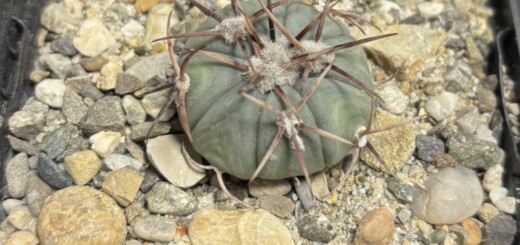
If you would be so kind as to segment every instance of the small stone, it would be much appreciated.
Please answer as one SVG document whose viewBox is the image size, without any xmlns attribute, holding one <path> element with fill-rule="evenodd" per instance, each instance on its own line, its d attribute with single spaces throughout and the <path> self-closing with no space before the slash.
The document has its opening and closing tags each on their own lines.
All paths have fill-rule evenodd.
<svg viewBox="0 0 520 245">
<path fill-rule="evenodd" d="M 132 133 L 131 134 L 131 140 L 134 141 L 138 142 L 146 140 L 148 133 L 148 132 L 151 127 L 153 123 L 154 122 L 146 122 L 135 125 L 134 124 L 131 128 Z M 152 129 L 149 136 L 149 139 L 169 133 L 169 132 L 171 128 L 171 123 L 165 122 L 158 122 Z"/>
<path fill-rule="evenodd" d="M 64 84 L 63 80 L 57 79 L 45 79 L 36 85 L 35 90 L 35 97 L 40 101 L 52 107 L 57 108 L 61 108 L 63 104 L 63 99 L 66 88 L 65 84 Z"/>
<path fill-rule="evenodd" d="M 7 199 L 3 200 L 2 205 L 3 211 L 8 215 L 15 211 L 22 206 L 23 206 L 24 202 L 22 200 L 11 198 L 13 199 Z"/>
<path fill-rule="evenodd" d="M 480 182 L 474 171 L 468 169 L 461 166 L 453 168 L 445 168 L 430 176 L 426 181 L 424 185 L 427 189 L 415 188 L 414 200 L 411 204 L 411 208 L 414 214 L 421 219 L 432 224 L 453 224 L 461 221 L 476 213 L 480 207 L 483 200 L 483 194 Z"/>
<path fill-rule="evenodd" d="M 125 215 L 128 223 L 133 225 L 135 223 L 134 220 L 137 217 L 144 212 L 145 212 L 143 205 L 139 202 L 134 202 L 128 206 L 125 210 Z"/>
<path fill-rule="evenodd" d="M 444 4 L 437 2 L 423 2 L 419 4 L 418 3 L 417 8 L 418 12 L 426 19 L 431 19 L 429 18 L 435 17 L 439 15 L 443 12 L 444 8 Z"/>
<path fill-rule="evenodd" d="M 159 1 L 157 0 L 136 0 L 134 6 L 136 10 L 136 11 L 141 12 L 146 12 L 152 8 L 153 6 L 157 5 Z"/>
<path fill-rule="evenodd" d="M 323 201 L 329 198 L 330 191 L 328 187 L 327 177 L 324 171 L 322 171 L 311 175 L 311 185 L 312 191 L 314 195 L 318 200 Z"/>
<path fill-rule="evenodd" d="M 140 44 L 139 41 L 140 39 L 141 41 L 145 34 L 145 28 L 139 21 L 132 19 L 130 19 L 125 25 L 121 27 L 121 33 L 123 36 L 125 41 L 128 45 L 130 47 L 135 48 Z"/>
<path fill-rule="evenodd" d="M 115 93 L 119 95 L 123 95 L 125 94 L 134 92 L 138 90 L 142 87 L 143 83 L 143 82 L 136 77 L 130 74 L 125 72 L 118 73 L 117 80 L 115 89 Z"/>
<path fill-rule="evenodd" d="M 61 54 L 45 54 L 40 57 L 40 59 L 45 66 L 54 73 L 57 77 L 61 79 L 65 79 L 67 75 L 67 72 L 72 65 L 72 62 L 70 58 Z"/>
<path fill-rule="evenodd" d="M 33 215 L 38 216 L 43 206 L 46 199 L 54 192 L 46 183 L 41 180 L 35 172 L 31 172 L 28 178 L 26 191 L 25 196 L 26 202 Z"/>
<path fill-rule="evenodd" d="M 67 4 L 63 3 L 52 3 L 47 6 L 43 9 L 42 14 L 40 19 L 40 23 L 46 28 L 51 31 L 58 34 L 63 33 L 67 31 L 75 29 L 79 23 L 82 16 L 80 4 L 79 9 L 71 6 L 67 7 Z"/>
<path fill-rule="evenodd" d="M 32 233 L 28 231 L 17 231 L 10 235 L 10 236 L 6 241 L 6 242 L 2 244 L 6 245 L 35 245 L 39 244 L 39 241 L 37 237 Z"/>
<path fill-rule="evenodd" d="M 138 161 L 142 163 L 146 162 L 147 160 L 145 157 L 145 153 L 141 146 L 137 144 L 132 141 L 131 140 L 129 136 L 127 136 L 126 139 L 126 149 L 130 155 L 132 157 Z"/>
<path fill-rule="evenodd" d="M 74 124 L 78 124 L 81 120 L 86 114 L 88 110 L 88 108 L 83 101 L 82 97 L 77 94 L 73 89 L 67 88 L 64 93 L 62 109 L 63 113 L 67 119 L 67 121 Z"/>
<path fill-rule="evenodd" d="M 294 210 L 295 206 L 291 199 L 283 196 L 263 196 L 258 199 L 259 205 L 259 207 L 264 209 L 282 218 L 284 218 L 291 214 Z"/>
<path fill-rule="evenodd" d="M 354 244 L 359 245 L 385 245 L 389 243 L 393 236 L 394 224 L 394 217 L 392 213 L 386 208 L 377 208 L 369 212 L 363 217 L 358 226 L 354 239 Z"/>
<path fill-rule="evenodd" d="M 168 53 L 166 52 L 156 54 L 154 55 L 148 56 L 142 59 L 127 70 L 126 71 L 127 73 L 136 77 L 141 81 L 145 82 L 157 75 L 163 78 L 165 77 L 166 71 L 167 69 L 171 69 L 171 66 Z"/>
<path fill-rule="evenodd" d="M 152 188 L 146 195 L 146 200 L 147 206 L 149 210 L 155 213 L 162 214 L 171 214 L 179 216 L 184 216 L 188 215 L 192 213 L 197 209 L 198 205 L 197 199 L 192 198 L 185 192 L 181 189 L 171 184 L 164 182 L 156 182 Z"/>
<path fill-rule="evenodd" d="M 9 129 L 12 134 L 20 138 L 25 139 L 32 140 L 42 131 L 46 121 L 46 117 L 49 107 L 46 105 L 34 99 L 30 99 L 21 111 L 16 112 L 9 118 L 8 123 Z"/>
<path fill-rule="evenodd" d="M 459 163 L 465 166 L 475 169 L 488 169 L 496 164 L 501 164 L 504 160 L 505 155 L 504 151 L 497 146 L 497 145 L 490 142 L 478 139 L 472 135 L 460 133 L 454 133 L 448 138 L 447 143 L 449 154 L 453 156 L 457 161 Z"/>
<path fill-rule="evenodd" d="M 469 59 L 469 63 L 477 67 L 482 67 L 484 64 L 484 58 L 482 54 L 476 44 L 474 39 L 469 35 L 463 37 L 464 40 L 466 45 L 467 54 Z"/>
<path fill-rule="evenodd" d="M 506 108 L 507 112 L 512 114 L 516 116 L 519 116 L 520 114 L 520 104 L 516 103 L 512 103 L 506 102 Z"/>
<path fill-rule="evenodd" d="M 106 193 L 113 197 L 121 206 L 126 207 L 134 200 L 137 193 L 142 182 L 143 178 L 138 171 L 131 167 L 127 167 L 109 172 L 105 175 L 105 179 L 102 185 L 102 190 Z"/>
<path fill-rule="evenodd" d="M 62 126 L 51 132 L 44 137 L 41 147 L 42 150 L 47 153 L 47 156 L 52 159 L 56 158 L 58 156 L 64 152 L 67 147 L 68 143 L 77 131 L 76 127 L 71 124 L 66 124 Z"/>
<path fill-rule="evenodd" d="M 88 19 L 83 21 L 80 29 L 77 35 L 73 40 L 74 47 L 82 54 L 86 56 L 92 57 L 97 56 L 104 52 L 108 48 L 116 43 L 116 41 L 110 32 L 105 26 L 101 20 L 97 19 Z"/>
<path fill-rule="evenodd" d="M 194 168 L 189 165 L 181 150 L 183 140 L 184 142 L 189 154 L 195 161 L 200 162 L 201 158 L 191 147 L 186 139 L 182 137 L 170 134 L 168 135 L 161 136 L 148 140 L 147 145 L 147 150 L 146 150 L 148 158 L 157 171 L 169 182 L 181 188 L 187 188 L 192 186 L 199 182 L 206 175 L 204 170 Z"/>
<path fill-rule="evenodd" d="M 456 166 L 457 164 L 457 162 L 451 155 L 447 154 L 441 154 L 436 157 L 435 158 L 435 166 L 440 169 L 444 168 L 448 168 L 448 167 L 452 168 Z"/>
<path fill-rule="evenodd" d="M 89 138 L 90 143 L 92 144 L 91 149 L 95 152 L 101 157 L 104 157 L 113 152 L 117 147 L 120 143 L 121 139 L 121 135 L 119 132 L 107 131 L 102 131 L 93 135 Z"/>
<path fill-rule="evenodd" d="M 76 63 L 73 63 L 72 65 L 68 67 L 65 74 L 65 78 L 75 77 L 79 76 L 83 76 L 88 75 L 87 73 L 81 65 Z"/>
<path fill-rule="evenodd" d="M 387 181 L 387 183 L 388 189 L 400 200 L 405 202 L 406 203 L 413 202 L 414 188 L 412 185 L 399 182 L 400 181 L 394 178 L 393 178 Z"/>
<path fill-rule="evenodd" d="M 112 131 L 119 132 L 123 131 L 126 120 L 124 112 L 121 106 L 121 99 L 116 96 L 106 96 L 101 99 L 91 106 L 82 122 L 82 129 L 85 134 L 90 135 L 94 134 L 101 131 Z"/>
<path fill-rule="evenodd" d="M 427 162 L 433 162 L 437 156 L 441 155 L 442 154 L 446 152 L 445 146 L 443 141 L 434 136 L 420 135 L 419 134 L 416 138 L 417 152 L 418 157 L 422 160 L 423 160 Z"/>
<path fill-rule="evenodd" d="M 84 185 L 90 181 L 96 174 L 99 170 L 101 166 L 101 162 L 95 152 L 90 150 L 81 151 L 65 157 L 64 162 L 65 170 L 70 174 L 74 181 L 75 185 Z"/>
<path fill-rule="evenodd" d="M 495 165 L 491 167 L 485 172 L 484 177 L 482 183 L 483 189 L 489 192 L 493 189 L 497 188 L 502 186 L 502 176 L 504 171 L 504 167 L 500 164 L 495 164 Z"/>
<path fill-rule="evenodd" d="M 455 109 L 459 97 L 455 94 L 450 92 L 445 91 L 438 95 L 430 98 L 426 103 L 424 107 L 427 113 L 437 121 L 440 121 L 451 115 Z"/>
<path fill-rule="evenodd" d="M 155 183 L 161 179 L 158 175 L 154 168 L 147 168 L 145 171 L 145 173 L 143 181 L 140 188 L 142 192 L 146 193 L 150 191 Z"/>
<path fill-rule="evenodd" d="M 28 158 L 27 154 L 23 153 L 19 153 L 7 162 L 5 169 L 5 174 L 7 189 L 11 197 L 16 198 L 20 198 L 24 197 L 25 191 L 27 185 L 28 173 L 29 173 Z"/>
<path fill-rule="evenodd" d="M 41 81 L 45 78 L 47 78 L 50 74 L 50 72 L 49 71 L 41 70 L 35 70 L 30 73 L 29 78 L 32 82 L 37 83 Z"/>
<path fill-rule="evenodd" d="M 165 217 L 164 216 L 151 215 L 143 218 L 139 218 L 136 222 L 134 226 L 134 231 L 137 236 L 138 237 L 145 240 L 165 243 L 172 242 L 176 235 L 177 225 L 174 218 Z"/>
<path fill-rule="evenodd" d="M 101 69 L 100 74 L 103 76 L 96 82 L 96 87 L 103 91 L 106 91 L 111 90 L 115 88 L 117 83 L 117 77 L 122 71 L 123 73 L 123 64 L 121 60 L 115 59 L 116 60 L 111 60 Z"/>
<path fill-rule="evenodd" d="M 376 89 L 376 93 L 383 99 L 383 105 L 384 109 L 390 112 L 390 113 L 398 115 L 404 112 L 409 102 L 409 97 L 403 94 L 395 82 L 388 82 L 379 87 Z"/>
<path fill-rule="evenodd" d="M 142 106 L 140 101 L 135 98 L 131 95 L 125 95 L 122 100 L 122 106 L 126 114 L 126 118 L 127 122 L 131 125 L 136 125 L 144 122 L 146 118 L 146 112 Z"/>
<path fill-rule="evenodd" d="M 18 208 L 12 212 L 11 212 L 7 218 L 8 221 L 15 227 L 19 230 L 30 231 L 35 231 L 37 220 L 33 215 L 27 206 L 23 205 Z"/>
<path fill-rule="evenodd" d="M 72 185 L 73 181 L 71 177 L 67 172 L 62 169 L 44 153 L 40 153 L 38 157 L 38 162 L 37 169 L 39 177 L 45 182 L 52 187 L 57 189 L 61 189 Z"/>
<path fill-rule="evenodd" d="M 51 50 L 57 53 L 59 53 L 63 55 L 71 57 L 75 55 L 76 55 L 77 52 L 74 47 L 71 39 L 67 38 L 61 38 L 51 42 L 50 46 Z"/>
<path fill-rule="evenodd" d="M 510 214 L 515 214 L 517 201 L 515 197 L 504 197 L 494 202 L 494 203 L 497 209 L 505 213 Z"/>
<path fill-rule="evenodd" d="M 443 242 L 445 239 L 447 235 L 447 232 L 443 230 L 437 230 L 430 235 L 430 240 L 432 244 L 443 244 Z"/>
<path fill-rule="evenodd" d="M 139 170 L 143 167 L 143 163 L 135 159 L 125 155 L 113 153 L 106 155 L 104 159 L 104 163 L 107 168 L 111 170 L 115 170 L 123 168 L 129 166 L 135 169 L 135 170 Z"/>
<path fill-rule="evenodd" d="M 484 239 L 482 245 L 508 244 L 512 244 L 517 230 L 517 224 L 515 220 L 509 215 L 502 213 L 500 213 L 488 223 L 484 225 L 482 230 Z"/>
<path fill-rule="evenodd" d="M 397 213 L 397 217 L 402 224 L 407 224 L 411 219 L 412 218 L 412 214 L 411 210 L 407 209 L 402 209 Z"/>
<path fill-rule="evenodd" d="M 81 59 L 80 63 L 85 70 L 89 72 L 91 72 L 100 71 L 109 61 L 108 59 L 101 56 L 96 56 L 94 57 L 86 57 Z"/>
<path fill-rule="evenodd" d="M 90 98 L 95 101 L 97 101 L 101 99 L 106 95 L 102 92 L 92 84 L 87 84 L 89 85 L 82 85 L 79 90 L 78 93 L 83 97 L 86 99 L 86 98 Z M 85 104 L 87 104 L 88 105 L 86 100 L 84 100 Z"/>
<path fill-rule="evenodd" d="M 83 75 L 85 76 L 81 76 L 68 78 L 64 82 L 66 86 L 71 89 L 78 93 L 79 93 L 81 87 L 83 86 L 90 85 L 92 86 L 92 82 L 90 77 L 87 75 Z"/>
<path fill-rule="evenodd" d="M 166 31 L 169 21 L 170 26 L 174 26 L 179 23 L 179 19 L 175 11 L 172 12 L 173 8 L 172 4 L 159 4 L 150 9 L 145 24 L 145 30 L 144 43 L 149 43 L 158 38 L 163 37 L 167 34 Z M 167 46 L 166 42 L 158 42 L 154 43 L 152 49 L 161 52 L 167 51 Z M 169 16 L 171 12 L 171 19 Z"/>
<path fill-rule="evenodd" d="M 507 196 L 508 192 L 508 191 L 506 188 L 502 187 L 498 187 L 493 189 L 489 192 L 489 197 L 493 204 L 494 204 L 499 200 Z"/>
<path fill-rule="evenodd" d="M 464 241 L 463 245 L 478 245 L 481 243 L 482 237 L 482 233 L 481 229 L 477 223 L 471 219 L 467 219 L 462 222 L 463 229 L 466 231 L 467 237 Z"/>
<path fill-rule="evenodd" d="M 406 162 L 413 153 L 415 149 L 415 143 L 416 131 L 414 125 L 410 123 L 382 132 L 375 134 L 368 135 L 368 140 L 373 146 L 384 160 L 390 169 L 382 165 L 368 149 L 362 148 L 360 156 L 364 163 L 371 167 L 384 172 L 389 173 L 392 171 L 399 170 Z M 372 124 L 372 128 L 379 128 L 391 124 L 401 122 L 402 119 L 387 112 L 379 109 L 377 109 Z M 398 141 L 394 140 L 396 139 L 401 139 Z"/>
<path fill-rule="evenodd" d="M 294 244 L 290 233 L 284 224 L 277 217 L 262 209 L 247 209 L 224 211 L 206 208 L 202 208 L 195 213 L 190 223 L 188 232 L 190 239 L 193 244 L 288 244 Z"/>
<path fill-rule="evenodd" d="M 492 91 L 488 89 L 481 88 L 477 90 L 477 101 L 479 102 L 478 107 L 481 113 L 482 112 L 490 112 L 494 110 L 497 106 L 497 99 L 493 91 Z"/>
<path fill-rule="evenodd" d="M 486 141 L 494 144 L 498 144 L 498 143 L 497 139 L 492 135 L 495 134 L 491 130 L 487 124 L 483 123 L 479 123 L 476 130 L 475 135 L 478 139 Z M 514 129 L 516 128 L 511 128 Z"/>
<path fill-rule="evenodd" d="M 476 108 L 472 107 L 468 107 L 458 112 L 457 115 L 456 123 L 459 128 L 462 132 L 470 134 L 472 134 L 475 132 L 480 121 L 480 116 Z"/>
<path fill-rule="evenodd" d="M 268 195 L 277 196 L 282 196 L 286 194 L 291 190 L 291 186 L 289 182 L 285 179 L 281 180 L 266 180 L 256 178 L 252 183 L 248 185 L 249 190 L 249 194 L 254 197 L 259 198 L 263 196 L 270 196 Z"/>
<path fill-rule="evenodd" d="M 323 243 L 327 243 L 334 239 L 335 235 L 319 224 L 316 218 L 309 215 L 305 215 L 302 219 L 298 221 L 297 225 L 299 234 L 303 237 L 309 240 Z"/>
<path fill-rule="evenodd" d="M 156 118 L 161 110 L 168 102 L 171 91 L 170 89 L 166 89 L 161 91 L 145 95 L 141 101 L 141 103 L 147 114 L 154 118 Z M 159 119 L 159 121 L 169 121 L 175 114 L 175 107 L 173 103 L 168 107 L 164 111 L 162 115 Z"/>
<path fill-rule="evenodd" d="M 484 203 L 480 209 L 478 210 L 478 214 L 479 220 L 480 220 L 485 223 L 488 223 L 499 214 L 499 210 L 492 204 L 488 203 Z"/>
<path fill-rule="evenodd" d="M 123 211 L 114 200 L 104 193 L 88 187 L 82 186 L 74 186 L 58 191 L 48 198 L 40 213 L 38 225 L 38 235 L 42 244 L 123 244 L 127 235 L 126 220 Z"/>
</svg>

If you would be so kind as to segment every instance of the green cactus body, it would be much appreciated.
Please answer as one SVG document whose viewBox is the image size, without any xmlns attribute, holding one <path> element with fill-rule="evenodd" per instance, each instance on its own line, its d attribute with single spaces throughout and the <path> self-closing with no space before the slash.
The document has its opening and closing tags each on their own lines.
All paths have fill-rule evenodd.
<svg viewBox="0 0 520 245">
<path fill-rule="evenodd" d="M 277 132 L 276 116 L 240 96 L 239 92 L 249 81 L 241 70 L 197 54 L 187 63 L 186 72 L 190 77 L 191 84 L 186 97 L 186 109 L 195 149 L 213 165 L 225 172 L 243 179 L 250 179 Z M 356 129 L 366 126 L 372 107 L 372 97 L 349 80 L 331 70 L 298 114 L 301 120 L 307 124 L 324 130 L 353 142 Z M 309 173 L 315 173 L 339 162 L 352 151 L 351 147 L 305 131 L 300 131 L 299 135 L 303 141 L 304 149 L 303 153 Z M 279 179 L 302 175 L 300 164 L 289 140 L 283 137 L 259 177 L 265 179 Z M 297 35 L 319 12 L 309 5 L 297 2 L 287 4 L 273 9 L 273 13 L 293 36 Z M 372 82 L 365 54 L 360 47 L 355 46 L 335 53 L 333 64 L 360 80 L 368 87 L 372 89 Z M 184 48 L 191 49 L 201 48 L 207 51 L 215 52 L 245 63 L 242 52 L 236 43 L 229 43 L 222 37 L 208 37 L 206 38 L 192 38 L 186 41 Z M 321 40 L 326 45 L 331 46 L 353 40 L 346 25 L 330 17 L 326 17 Z M 294 106 L 320 72 L 312 72 L 301 90 L 295 86 L 280 86 Z M 273 92 L 254 89 L 248 93 L 280 110 L 286 109 L 282 102 Z M 252 23 L 258 33 L 268 36 L 268 17 L 264 14 Z M 241 6 L 248 17 L 262 8 L 256 1 L 241 2 Z M 199 31 L 211 30 L 219 23 L 209 18 L 200 26 Z M 300 40 L 313 40 L 316 26 Z M 220 16 L 231 16 L 229 6 L 216 14 Z M 283 39 L 282 34 L 276 29 L 277 40 Z M 252 47 L 245 41 L 247 47 L 252 54 Z M 186 58 L 186 53 L 180 59 Z"/>
</svg>

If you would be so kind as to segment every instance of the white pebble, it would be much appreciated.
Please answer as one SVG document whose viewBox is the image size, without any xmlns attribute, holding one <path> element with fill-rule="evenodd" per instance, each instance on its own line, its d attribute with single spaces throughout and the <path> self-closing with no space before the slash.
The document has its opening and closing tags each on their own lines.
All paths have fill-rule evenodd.
<svg viewBox="0 0 520 245">
<path fill-rule="evenodd" d="M 63 80 L 57 79 L 46 79 L 36 85 L 35 90 L 35 97 L 40 101 L 52 107 L 61 108 L 63 103 L 63 97 L 66 89 L 66 85 L 64 84 Z"/>
<path fill-rule="evenodd" d="M 492 203 L 496 205 L 496 202 L 501 199 L 507 196 L 508 191 L 506 188 L 502 187 L 498 187 L 493 189 L 489 192 L 489 197 L 492 202 Z"/>
<path fill-rule="evenodd" d="M 425 106 L 425 109 L 429 115 L 433 117 L 435 120 L 439 121 L 447 117 L 452 114 L 456 106 L 459 97 L 455 94 L 450 92 L 445 91 L 439 95 L 433 97 L 428 100 Z"/>
<path fill-rule="evenodd" d="M 504 167 L 500 164 L 496 164 L 490 168 L 485 172 L 483 180 L 482 185 L 485 190 L 489 192 L 493 189 L 502 186 L 502 175 L 504 171 Z"/>
<path fill-rule="evenodd" d="M 97 19 L 86 19 L 83 23 L 79 31 L 77 36 L 73 40 L 73 44 L 76 49 L 83 55 L 91 57 L 98 56 L 111 46 L 116 43 L 116 40 L 102 22 L 101 20 Z"/>
<path fill-rule="evenodd" d="M 497 208 L 499 210 L 506 213 L 510 214 L 514 214 L 516 209 L 516 198 L 512 197 L 503 197 L 496 202 L 495 205 Z"/>
</svg>

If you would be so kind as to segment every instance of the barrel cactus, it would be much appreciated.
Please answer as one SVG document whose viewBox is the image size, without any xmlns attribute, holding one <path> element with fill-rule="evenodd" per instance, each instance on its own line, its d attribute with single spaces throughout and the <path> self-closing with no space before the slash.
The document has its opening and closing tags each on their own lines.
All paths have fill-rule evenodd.
<svg viewBox="0 0 520 245">
<path fill-rule="evenodd" d="M 358 44 L 390 36 L 382 35 L 355 41 L 349 34 L 348 26 L 332 15 L 349 19 L 349 14 L 331 8 L 339 1 L 328 1 L 321 11 L 312 5 L 295 1 L 281 1 L 277 2 L 252 0 L 240 2 L 232 1 L 231 5 L 215 13 L 194 1 L 189 1 L 209 16 L 195 33 L 172 35 L 168 38 L 177 40 L 175 51 L 171 48 L 170 53 L 177 76 L 174 98 L 177 103 L 180 120 L 194 147 L 211 165 L 241 179 L 261 178 L 266 179 L 280 179 L 311 174 L 322 170 L 341 161 L 345 157 L 363 146 L 376 95 L 372 91 L 372 81 L 365 54 Z"/>
</svg>

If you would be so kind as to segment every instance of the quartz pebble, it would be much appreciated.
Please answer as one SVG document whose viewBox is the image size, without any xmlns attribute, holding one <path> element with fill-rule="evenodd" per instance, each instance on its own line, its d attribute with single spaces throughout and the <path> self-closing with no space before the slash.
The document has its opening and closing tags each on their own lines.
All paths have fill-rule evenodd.
<svg viewBox="0 0 520 245">
<path fill-rule="evenodd" d="M 40 23 L 46 28 L 51 31 L 57 33 L 63 33 L 67 31 L 75 29 L 79 23 L 82 16 L 81 9 L 81 3 L 74 1 L 67 1 L 60 3 L 52 3 L 47 6 L 43 9 L 42 15 L 40 19 Z"/>
<path fill-rule="evenodd" d="M 175 219 L 164 216 L 151 215 L 143 218 L 138 218 L 134 226 L 134 231 L 139 238 L 146 240 L 165 243 L 173 241 L 176 235 L 177 225 L 175 222 Z"/>
<path fill-rule="evenodd" d="M 105 26 L 101 20 L 97 19 L 88 19 L 83 21 L 80 29 L 77 35 L 73 40 L 73 44 L 76 49 L 83 55 L 91 57 L 98 56 L 111 46 L 115 44 L 116 41 L 109 30 Z"/>
<path fill-rule="evenodd" d="M 95 152 L 90 150 L 85 151 L 77 152 L 64 158 L 64 162 L 65 170 L 70 174 L 74 181 L 75 185 L 83 185 L 89 182 L 96 174 L 99 170 L 101 166 L 101 162 Z"/>
<path fill-rule="evenodd" d="M 485 173 L 484 176 L 482 183 L 484 190 L 488 191 L 488 192 L 495 188 L 503 186 L 502 185 L 502 176 L 504 171 L 504 167 L 500 164 L 496 164 L 488 169 Z"/>
<path fill-rule="evenodd" d="M 29 170 L 28 162 L 28 158 L 27 154 L 23 153 L 19 153 L 7 162 L 5 169 L 6 173 L 5 175 L 7 187 L 10 196 L 14 198 L 20 198 L 24 197 L 26 188 Z"/>
<path fill-rule="evenodd" d="M 458 96 L 453 93 L 445 91 L 438 95 L 430 98 L 425 105 L 425 109 L 427 113 L 437 121 L 441 121 L 453 113 L 458 100 Z"/>
<path fill-rule="evenodd" d="M 138 170 L 131 167 L 127 167 L 119 169 L 106 173 L 102 186 L 102 190 L 116 200 L 117 203 L 124 207 L 128 206 L 134 200 L 136 196 L 143 179 Z"/>
<path fill-rule="evenodd" d="M 497 209 L 505 213 L 510 214 L 515 214 L 517 202 L 516 198 L 508 196 L 509 197 L 504 197 L 500 199 L 495 202 L 494 203 Z"/>
<path fill-rule="evenodd" d="M 372 210 L 365 215 L 360 222 L 354 239 L 354 244 L 359 245 L 384 245 L 389 243 L 392 237 L 393 232 L 394 228 L 394 215 L 386 208 L 379 208 Z"/>
<path fill-rule="evenodd" d="M 52 107 L 61 108 L 63 104 L 63 99 L 66 88 L 65 84 L 64 84 L 63 80 L 59 79 L 45 79 L 37 84 L 35 88 L 35 97 L 42 102 Z"/>
<path fill-rule="evenodd" d="M 119 132 L 107 131 L 102 131 L 93 135 L 89 138 L 90 143 L 92 144 L 91 149 L 95 152 L 101 157 L 104 157 L 108 155 L 114 151 L 120 143 L 121 138 L 121 134 Z"/>
<path fill-rule="evenodd" d="M 135 159 L 128 156 L 115 153 L 111 153 L 111 154 L 106 155 L 103 162 L 107 168 L 111 170 L 115 170 L 123 168 L 127 166 L 129 166 L 137 170 L 139 170 L 143 167 L 143 163 Z"/>
<path fill-rule="evenodd" d="M 489 197 L 492 203 L 494 204 L 499 200 L 507 196 L 508 192 L 508 191 L 506 188 L 502 187 L 498 187 L 493 189 L 489 191 Z"/>
<path fill-rule="evenodd" d="M 175 186 L 165 182 L 160 181 L 154 184 L 152 188 L 146 195 L 146 200 L 147 206 L 149 210 L 155 213 L 162 214 L 171 214 L 180 216 L 184 216 L 188 215 L 192 213 L 196 210 L 198 205 L 198 200 L 194 199 L 181 189 Z"/>
</svg>

